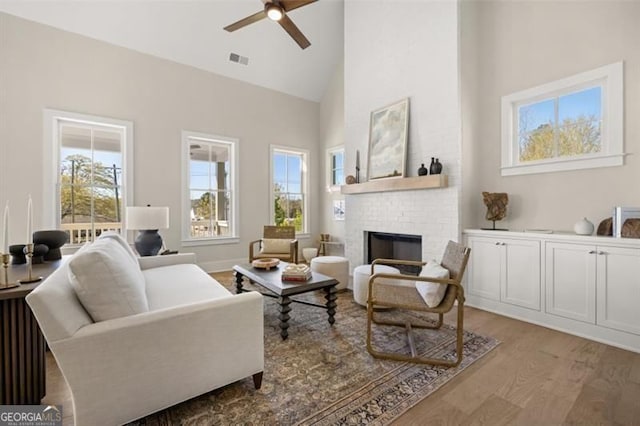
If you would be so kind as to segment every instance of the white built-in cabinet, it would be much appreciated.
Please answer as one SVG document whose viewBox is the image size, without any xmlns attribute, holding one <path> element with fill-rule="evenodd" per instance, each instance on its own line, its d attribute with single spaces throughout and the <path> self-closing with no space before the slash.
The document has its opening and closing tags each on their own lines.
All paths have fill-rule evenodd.
<svg viewBox="0 0 640 426">
<path fill-rule="evenodd" d="M 540 275 L 540 242 L 520 239 L 481 237 L 469 237 L 468 242 L 473 254 L 470 258 L 469 265 L 469 275 L 474 278 L 469 280 L 468 293 L 531 309 L 540 310 Z"/>
<path fill-rule="evenodd" d="M 609 246 L 597 246 L 596 285 L 597 290 L 596 297 L 597 324 L 603 326 L 640 335 L 640 249 L 625 248 Z"/>
<path fill-rule="evenodd" d="M 472 249 L 465 280 L 467 305 L 479 308 L 557 329 L 632 350 L 640 353 L 640 240 L 591 236 L 580 236 L 566 233 L 542 234 L 517 232 L 466 230 L 464 234 L 465 243 Z"/>
<path fill-rule="evenodd" d="M 596 315 L 596 260 L 597 252 L 594 246 L 579 244 L 546 242 L 546 312 L 556 315 L 589 323 L 595 323 Z"/>
</svg>

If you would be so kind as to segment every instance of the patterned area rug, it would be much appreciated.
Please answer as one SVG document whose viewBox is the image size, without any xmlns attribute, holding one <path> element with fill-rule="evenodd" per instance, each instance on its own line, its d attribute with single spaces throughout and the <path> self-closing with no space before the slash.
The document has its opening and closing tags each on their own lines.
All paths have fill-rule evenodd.
<svg viewBox="0 0 640 426">
<path fill-rule="evenodd" d="M 465 331 L 464 356 L 461 366 L 450 369 L 374 359 L 366 350 L 366 309 L 354 303 L 350 291 L 338 293 L 336 323 L 330 327 L 325 310 L 295 303 L 291 304 L 289 339 L 282 342 L 279 333 L 277 304 L 275 299 L 265 297 L 265 370 L 261 389 L 255 391 L 251 377 L 177 405 L 133 423 L 137 425 L 294 425 L 365 425 L 389 423 L 494 348 L 499 343 L 494 339 Z M 455 354 L 455 329 L 446 325 L 440 331 L 418 330 L 416 341 L 420 353 L 453 358 Z M 378 348 L 409 351 L 403 329 L 396 327 L 377 328 L 373 336 L 374 345 Z M 296 297 L 301 300 L 324 304 L 323 292 Z M 381 315 L 398 316 L 397 312 L 389 311 Z M 230 279 L 225 285 L 231 289 L 232 283 Z"/>
</svg>

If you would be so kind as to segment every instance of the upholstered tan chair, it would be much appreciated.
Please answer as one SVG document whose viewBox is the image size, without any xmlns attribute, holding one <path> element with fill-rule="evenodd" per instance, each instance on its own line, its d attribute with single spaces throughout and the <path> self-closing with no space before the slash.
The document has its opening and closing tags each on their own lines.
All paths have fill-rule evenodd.
<svg viewBox="0 0 640 426">
<path fill-rule="evenodd" d="M 295 237 L 295 227 L 291 226 L 264 226 L 263 235 L 262 239 L 250 242 L 249 249 L 249 261 L 251 262 L 256 259 L 265 258 L 275 258 L 293 263 L 298 263 L 298 242 Z"/>
<path fill-rule="evenodd" d="M 429 276 L 419 276 L 385 273 L 373 273 L 373 269 L 376 264 L 386 264 L 424 266 L 425 262 L 408 261 L 389 259 L 377 259 L 372 263 L 372 275 L 369 281 L 369 291 L 367 303 L 367 350 L 374 357 L 415 363 L 439 365 L 450 367 L 459 365 L 462 360 L 463 338 L 463 326 L 464 290 L 461 283 L 470 253 L 470 249 L 452 241 L 449 241 L 442 259 L 440 266 L 449 272 L 449 278 L 436 278 Z M 457 300 L 457 326 L 456 361 L 421 356 L 417 352 L 412 328 L 425 328 L 438 329 L 442 327 L 444 314 L 453 309 Z M 398 353 L 381 351 L 373 347 L 372 340 L 372 329 L 379 326 L 400 326 L 406 329 L 410 353 Z M 409 311 L 423 317 L 430 313 L 437 314 L 439 320 L 435 323 L 422 321 L 392 321 L 375 319 L 383 313 L 374 311 L 374 307 L 396 308 L 401 311 Z M 435 306 L 429 307 L 417 287 L 423 288 L 425 286 L 417 283 L 433 283 L 438 286 L 446 286 L 442 300 Z"/>
</svg>

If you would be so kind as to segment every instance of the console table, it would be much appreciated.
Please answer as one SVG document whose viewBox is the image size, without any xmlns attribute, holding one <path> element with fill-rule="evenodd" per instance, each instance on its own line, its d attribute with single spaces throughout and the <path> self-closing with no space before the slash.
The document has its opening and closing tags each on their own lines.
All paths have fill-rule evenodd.
<svg viewBox="0 0 640 426">
<path fill-rule="evenodd" d="M 9 289 L 0 290 L 0 405 L 38 405 L 46 393 L 45 380 L 45 355 L 46 343 L 35 318 L 25 300 L 26 296 L 43 281 L 27 284 Z M 33 265 L 33 275 L 45 278 L 61 265 L 62 260 Z M 8 270 L 10 283 L 27 276 L 27 265 L 10 265 Z"/>
</svg>

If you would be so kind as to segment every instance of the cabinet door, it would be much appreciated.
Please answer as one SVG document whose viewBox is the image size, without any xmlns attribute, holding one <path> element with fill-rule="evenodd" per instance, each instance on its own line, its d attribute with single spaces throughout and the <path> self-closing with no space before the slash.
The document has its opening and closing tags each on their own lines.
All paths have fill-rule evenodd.
<svg viewBox="0 0 640 426">
<path fill-rule="evenodd" d="M 609 247 L 598 247 L 597 264 L 597 324 L 611 328 L 636 334 L 640 334 L 640 249 Z"/>
<path fill-rule="evenodd" d="M 504 302 L 536 310 L 540 310 L 540 295 L 541 285 L 540 242 L 538 241 L 504 239 L 502 243 L 503 251 L 503 276 L 501 292 L 501 300 Z"/>
<path fill-rule="evenodd" d="M 548 242 L 546 246 L 546 312 L 568 318 L 590 323 L 595 323 L 596 247 L 588 245 L 556 243 Z"/>
<path fill-rule="evenodd" d="M 468 288 L 467 290 L 470 294 L 498 301 L 500 300 L 501 264 L 501 253 L 502 247 L 499 240 L 490 238 L 483 238 L 469 237 L 468 242 L 471 252 L 468 270 Z"/>
</svg>

